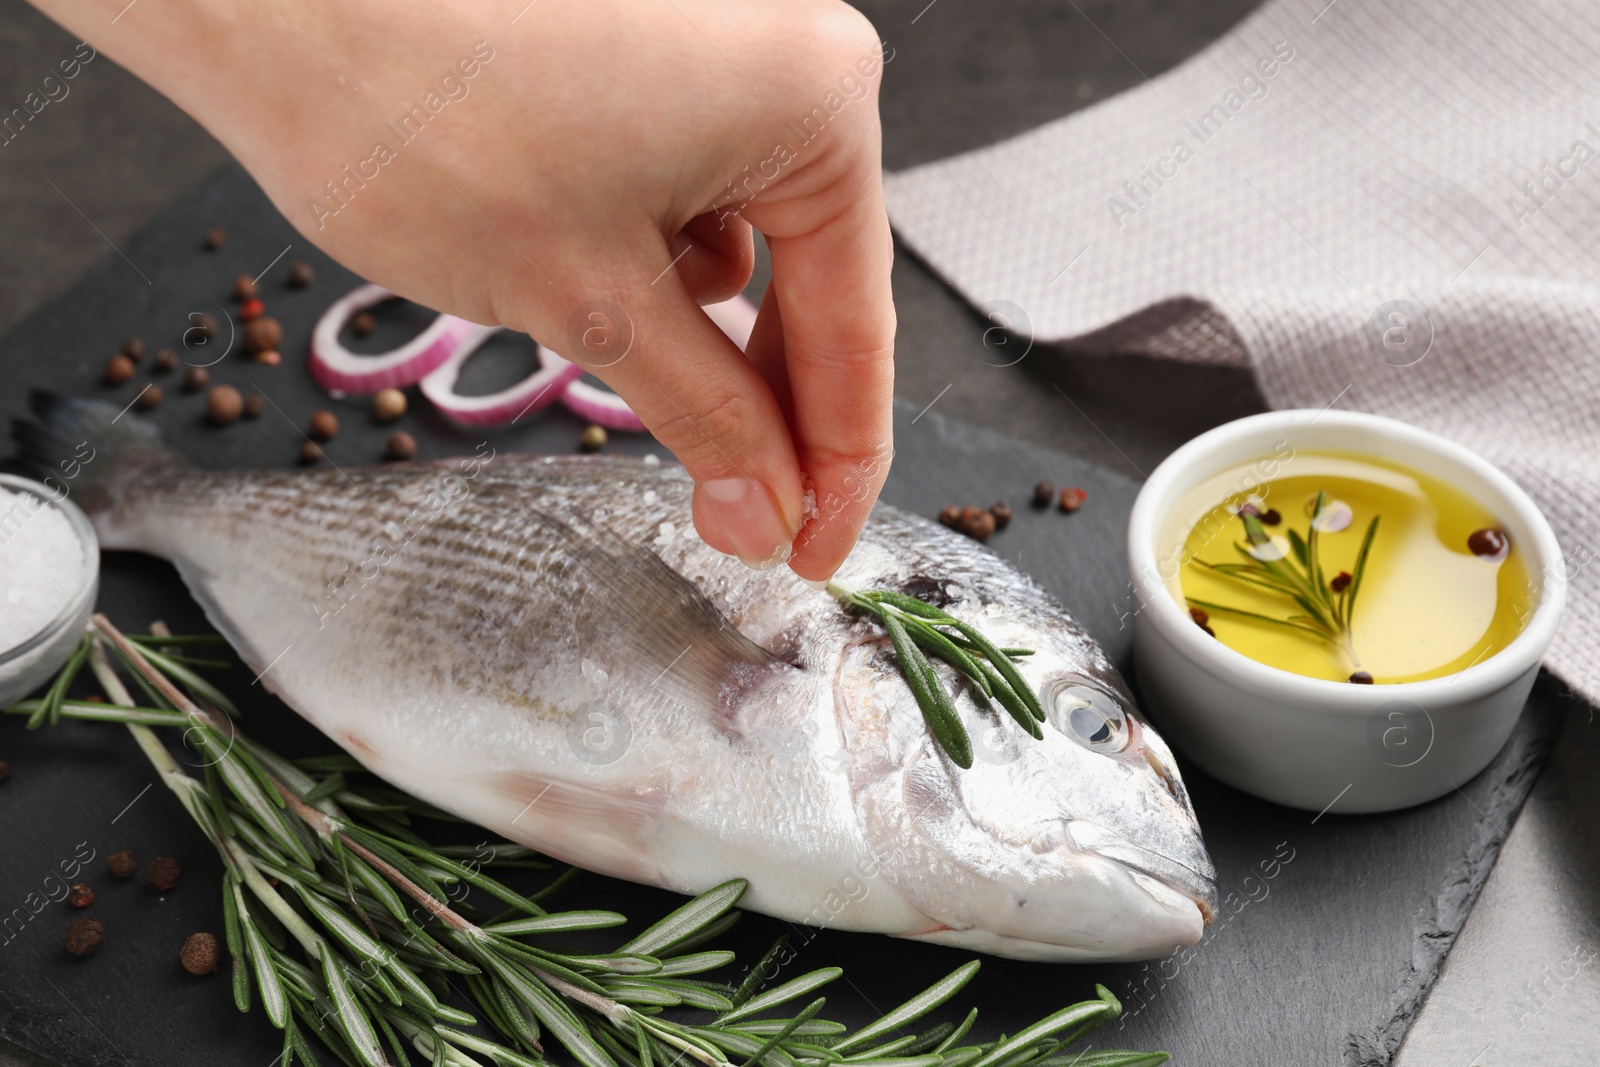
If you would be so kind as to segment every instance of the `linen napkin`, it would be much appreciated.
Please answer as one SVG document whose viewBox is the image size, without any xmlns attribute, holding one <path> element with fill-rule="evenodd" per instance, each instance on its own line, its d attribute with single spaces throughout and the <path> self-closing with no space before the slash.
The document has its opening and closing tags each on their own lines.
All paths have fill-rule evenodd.
<svg viewBox="0 0 1600 1067">
<path fill-rule="evenodd" d="M 1545 664 L 1592 702 L 1600 702 L 1600 210 L 1600 8 L 1580 0 L 1272 0 L 1218 42 L 1175 69 L 1114 99 L 994 146 L 888 177 L 889 216 L 904 241 L 995 322 L 1037 339 L 1110 355 L 1127 352 L 1251 368 L 1272 407 L 1346 407 L 1395 417 L 1455 439 L 1509 472 L 1550 517 L 1563 547 L 1569 609 Z"/>
</svg>

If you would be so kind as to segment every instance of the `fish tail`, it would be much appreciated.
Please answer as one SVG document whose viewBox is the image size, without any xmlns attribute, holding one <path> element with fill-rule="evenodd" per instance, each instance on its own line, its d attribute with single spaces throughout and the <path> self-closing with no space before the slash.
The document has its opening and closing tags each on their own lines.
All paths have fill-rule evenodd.
<svg viewBox="0 0 1600 1067">
<path fill-rule="evenodd" d="M 158 429 L 150 422 L 105 400 L 62 396 L 35 390 L 30 396 L 31 419 L 17 419 L 11 431 L 18 455 L 4 465 L 16 472 L 35 479 L 63 496 L 69 495 L 92 518 L 112 505 L 121 491 L 185 465 L 185 461 L 164 442 Z"/>
</svg>

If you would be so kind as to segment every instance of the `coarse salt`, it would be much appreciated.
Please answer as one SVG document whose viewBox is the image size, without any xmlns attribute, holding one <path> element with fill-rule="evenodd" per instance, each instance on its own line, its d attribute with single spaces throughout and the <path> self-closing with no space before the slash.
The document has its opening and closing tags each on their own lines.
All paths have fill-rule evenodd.
<svg viewBox="0 0 1600 1067">
<path fill-rule="evenodd" d="M 31 494 L 14 492 L 0 487 L 0 651 L 15 648 L 43 630 L 60 615 L 83 584 L 84 547 L 64 512 Z"/>
</svg>

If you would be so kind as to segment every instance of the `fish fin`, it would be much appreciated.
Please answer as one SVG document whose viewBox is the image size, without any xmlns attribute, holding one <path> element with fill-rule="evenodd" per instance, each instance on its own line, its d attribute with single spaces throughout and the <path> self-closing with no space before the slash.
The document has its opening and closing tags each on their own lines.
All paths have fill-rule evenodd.
<svg viewBox="0 0 1600 1067">
<path fill-rule="evenodd" d="M 497 773 L 489 779 L 488 787 L 516 805 L 516 815 L 492 828 L 510 839 L 556 859 L 606 875 L 639 882 L 660 883 L 660 872 L 651 860 L 650 831 L 662 814 L 661 806 L 644 797 L 544 777 L 523 771 Z"/>
<path fill-rule="evenodd" d="M 165 444 L 155 425 L 108 401 L 77 397 L 64 398 L 41 390 L 30 394 L 31 419 L 16 419 L 11 432 L 19 454 L 6 465 L 68 495 L 91 516 L 113 502 L 107 488 L 126 482 L 133 470 L 168 470 L 186 462 Z"/>
<path fill-rule="evenodd" d="M 628 540 L 610 528 L 569 510 L 554 510 L 537 516 L 572 545 L 571 557 L 584 571 L 584 582 L 572 584 L 590 591 L 585 595 L 603 597 L 627 613 L 631 624 L 625 639 L 643 674 L 656 677 L 656 685 L 694 706 L 714 707 L 731 714 L 742 694 L 776 671 L 797 669 L 742 634 L 694 583 L 675 571 L 647 547 Z"/>
</svg>

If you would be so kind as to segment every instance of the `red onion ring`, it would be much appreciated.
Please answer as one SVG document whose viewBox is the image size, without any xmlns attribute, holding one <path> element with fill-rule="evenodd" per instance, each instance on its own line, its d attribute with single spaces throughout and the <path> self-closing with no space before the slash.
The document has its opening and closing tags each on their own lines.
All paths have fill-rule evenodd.
<svg viewBox="0 0 1600 1067">
<path fill-rule="evenodd" d="M 462 425 L 483 426 L 515 421 L 523 415 L 544 407 L 561 397 L 565 388 L 583 373 L 581 366 L 571 363 L 542 346 L 538 348 L 539 370 L 518 384 L 494 394 L 466 397 L 456 393 L 455 388 L 461 368 L 469 357 L 491 336 L 501 328 L 470 325 L 470 331 L 443 363 L 421 380 L 420 391 L 452 421 Z"/>
<path fill-rule="evenodd" d="M 475 325 L 452 315 L 442 315 L 408 343 L 379 356 L 361 356 L 350 351 L 339 342 L 340 330 L 355 313 L 395 297 L 391 291 L 374 283 L 359 287 L 334 303 L 319 320 L 311 337 L 309 358 L 311 377 L 324 389 L 351 394 L 367 394 L 389 387 L 402 387 L 415 383 L 448 360 Z"/>
<path fill-rule="evenodd" d="M 606 428 L 630 431 L 645 431 L 644 424 L 620 396 L 578 379 L 568 385 L 560 398 L 563 405 L 581 417 Z M 743 352 L 746 348 L 757 317 L 757 307 L 742 295 L 737 295 L 731 299 L 705 307 L 704 311 Z M 541 345 L 541 358 L 549 350 Z"/>
</svg>

